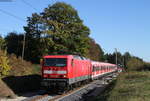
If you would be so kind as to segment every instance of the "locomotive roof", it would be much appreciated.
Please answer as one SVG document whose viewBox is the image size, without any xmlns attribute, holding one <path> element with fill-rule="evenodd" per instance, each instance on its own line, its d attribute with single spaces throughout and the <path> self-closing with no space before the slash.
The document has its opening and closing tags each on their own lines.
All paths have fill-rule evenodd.
<svg viewBox="0 0 150 101">
<path fill-rule="evenodd" d="M 71 55 L 48 55 L 44 56 L 44 58 L 47 58 L 54 57 L 52 58 L 56 57 L 60 57 L 65 58 L 69 56 L 73 56 Z"/>
<path fill-rule="evenodd" d="M 63 58 L 67 58 L 67 57 L 71 56 L 75 59 L 86 60 L 91 60 L 89 59 L 79 55 L 73 55 L 67 54 L 69 55 L 47 55 L 43 57 L 46 58 L 58 58 L 56 57 Z"/>
</svg>

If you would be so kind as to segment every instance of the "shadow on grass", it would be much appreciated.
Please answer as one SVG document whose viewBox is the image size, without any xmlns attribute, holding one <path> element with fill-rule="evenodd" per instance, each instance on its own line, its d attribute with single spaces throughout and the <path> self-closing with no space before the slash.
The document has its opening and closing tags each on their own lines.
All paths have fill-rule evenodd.
<svg viewBox="0 0 150 101">
<path fill-rule="evenodd" d="M 19 96 L 24 96 L 21 94 L 34 91 L 40 90 L 40 88 L 41 76 L 39 75 L 30 75 L 26 76 L 10 76 L 2 79 L 7 85 L 15 94 Z"/>
</svg>

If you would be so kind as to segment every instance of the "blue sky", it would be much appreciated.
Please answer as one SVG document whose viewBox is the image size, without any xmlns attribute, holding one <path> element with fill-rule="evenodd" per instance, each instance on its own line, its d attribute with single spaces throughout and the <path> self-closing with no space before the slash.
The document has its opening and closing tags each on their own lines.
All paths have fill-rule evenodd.
<svg viewBox="0 0 150 101">
<path fill-rule="evenodd" d="M 19 20 L 7 15 L 0 12 L 0 33 L 4 36 L 6 36 L 8 32 L 14 31 L 19 32 L 24 32 L 22 27 L 26 25 L 26 21 L 27 16 L 31 16 L 32 13 L 37 12 L 42 12 L 44 8 L 51 4 L 55 3 L 57 1 L 63 1 L 69 4 L 70 4 L 78 11 L 79 15 L 84 22 L 85 25 L 89 27 L 91 31 L 91 35 L 90 36 L 95 39 L 97 43 L 99 43 L 104 50 L 105 52 L 109 52 L 110 53 L 114 52 L 114 48 L 116 48 L 122 53 L 128 51 L 133 55 L 138 56 L 142 58 L 146 61 L 150 61 L 150 48 L 148 44 L 150 43 L 150 10 L 150 0 L 24 0 L 32 5 L 32 7 L 26 4 L 21 0 L 12 0 L 12 2 L 5 2 L 2 0 L 3 2 L 0 2 L 0 9 L 11 13 L 22 19 L 23 20 Z M 33 7 L 37 9 L 35 9 L 31 8 Z"/>
</svg>

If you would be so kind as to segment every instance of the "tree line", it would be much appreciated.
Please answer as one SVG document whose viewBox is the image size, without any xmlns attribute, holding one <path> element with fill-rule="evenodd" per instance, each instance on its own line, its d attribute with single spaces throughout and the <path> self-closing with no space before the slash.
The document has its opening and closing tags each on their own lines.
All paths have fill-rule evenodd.
<svg viewBox="0 0 150 101">
<path fill-rule="evenodd" d="M 100 45 L 95 42 L 95 40 L 90 37 L 90 30 L 85 24 L 84 26 L 83 20 L 81 20 L 76 9 L 75 9 L 70 5 L 63 2 L 57 2 L 56 4 L 50 5 L 46 8 L 40 13 L 33 13 L 31 17 L 27 17 L 27 24 L 24 28 L 25 33 L 21 33 L 13 32 L 8 33 L 6 37 L 2 38 L 1 36 L 0 39 L 0 50 L 5 49 L 6 49 L 9 54 L 15 54 L 19 58 L 22 54 L 22 48 L 24 40 L 24 34 L 25 36 L 25 50 L 24 59 L 33 63 L 39 63 L 41 58 L 45 55 L 60 54 L 76 54 L 81 55 L 96 61 L 103 61 L 115 64 L 115 59 L 116 53 L 108 54 L 110 53 L 104 53 Z M 148 63 L 146 63 L 141 59 L 137 57 L 133 56 L 128 52 L 122 55 L 120 52 L 117 52 L 117 58 L 118 56 L 117 63 L 121 66 L 126 68 L 124 69 L 135 68 L 135 67 L 131 65 L 133 61 L 141 67 L 140 64 L 144 64 L 145 66 L 149 67 Z"/>
<path fill-rule="evenodd" d="M 150 70 L 150 63 L 146 62 L 142 59 L 136 56 L 131 55 L 129 52 L 124 52 L 126 53 L 122 54 L 119 52 L 116 53 L 116 52 L 112 53 L 113 54 L 109 53 L 108 53 L 104 55 L 105 59 L 105 61 L 111 63 L 115 64 L 116 62 L 116 55 L 117 53 L 117 62 L 118 66 L 122 67 L 127 71 L 137 71 L 146 70 Z"/>
<path fill-rule="evenodd" d="M 7 51 L 9 54 L 13 53 L 17 55 L 18 57 L 22 55 L 22 47 L 24 34 L 26 36 L 25 41 L 25 50 L 24 59 L 28 61 L 32 61 L 34 63 L 39 63 L 40 58 L 44 55 L 59 54 L 76 54 L 84 56 L 91 59 L 99 61 L 104 59 L 100 57 L 102 57 L 104 53 L 100 46 L 93 39 L 89 37 L 90 33 L 90 29 L 85 25 L 83 24 L 83 20 L 81 20 L 79 16 L 77 11 L 70 5 L 62 2 L 57 2 L 56 4 L 50 5 L 46 8 L 40 13 L 33 13 L 31 17 L 27 17 L 27 24 L 28 25 L 24 26 L 25 33 L 23 33 L 19 34 L 15 32 L 11 32 L 4 38 L 6 42 Z"/>
</svg>

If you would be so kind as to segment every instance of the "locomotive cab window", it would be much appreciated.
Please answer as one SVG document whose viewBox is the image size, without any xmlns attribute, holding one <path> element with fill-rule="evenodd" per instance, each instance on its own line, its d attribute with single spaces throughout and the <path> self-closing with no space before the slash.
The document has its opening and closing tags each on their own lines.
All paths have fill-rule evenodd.
<svg viewBox="0 0 150 101">
<path fill-rule="evenodd" d="M 71 62 L 71 66 L 74 67 L 74 59 L 72 59 Z"/>
<path fill-rule="evenodd" d="M 65 58 L 45 58 L 44 61 L 44 66 L 50 66 L 63 67 L 67 65 L 67 59 Z"/>
</svg>

